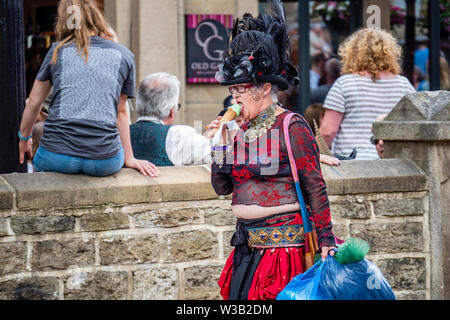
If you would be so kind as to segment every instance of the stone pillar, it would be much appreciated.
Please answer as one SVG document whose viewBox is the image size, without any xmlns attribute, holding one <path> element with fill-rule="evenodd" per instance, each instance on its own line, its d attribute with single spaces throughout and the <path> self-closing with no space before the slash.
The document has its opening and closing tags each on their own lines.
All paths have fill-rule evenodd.
<svg viewBox="0 0 450 320">
<path fill-rule="evenodd" d="M 183 55 L 181 51 L 183 39 L 183 34 L 180 34 L 180 26 L 185 24 L 180 8 L 183 4 L 183 1 L 175 0 L 157 1 L 159 0 L 136 0 L 133 2 L 132 39 L 132 51 L 136 54 L 137 70 L 137 80 L 140 81 L 147 75 L 156 72 L 164 71 L 175 75 L 182 79 L 182 71 L 184 63 L 183 59 Z"/>
<path fill-rule="evenodd" d="M 132 8 L 134 5 L 134 0 L 104 0 L 104 14 L 108 22 L 116 32 L 119 42 L 126 47 L 131 50 L 132 48 L 131 37 L 132 33 L 131 30 L 132 12 Z M 133 124 L 137 119 L 137 114 L 135 110 L 130 110 L 130 118 Z"/>
<path fill-rule="evenodd" d="M 128 48 L 131 48 L 131 16 L 132 0 L 104 0 L 104 12 L 105 16 L 116 32 L 120 42 L 122 44 Z"/>
<path fill-rule="evenodd" d="M 157 72 L 168 72 L 178 77 L 182 83 L 180 99 L 181 104 L 185 105 L 185 90 L 184 81 L 185 77 L 184 11 L 184 0 L 168 0 L 164 1 L 150 0 L 105 0 L 105 15 L 116 31 L 120 42 L 127 47 L 135 54 L 136 72 L 136 87 L 146 75 Z M 180 123 L 184 123 L 184 113 L 180 112 L 176 119 Z M 136 114 L 132 111 L 132 122 L 136 120 Z"/>
<path fill-rule="evenodd" d="M 137 85 L 146 75 L 157 72 L 166 72 L 174 75 L 178 77 L 182 83 L 180 102 L 183 106 L 185 99 L 185 89 L 183 84 L 185 79 L 184 28 L 184 2 L 181 0 L 167 0 L 163 1 L 155 0 L 134 0 L 132 3 L 131 14 L 132 18 L 131 23 L 131 49 L 135 55 L 136 59 L 136 79 Z M 183 111 L 177 117 L 177 121 L 183 122 L 184 118 Z"/>
<path fill-rule="evenodd" d="M 385 158 L 400 158 L 412 160 L 425 172 L 429 180 L 429 209 L 431 264 L 431 299 L 450 299 L 450 274 L 444 270 L 450 270 L 450 135 L 450 91 L 435 91 L 409 94 L 405 96 L 382 122 L 374 123 L 373 130 L 375 139 L 384 139 L 384 152 Z"/>
</svg>

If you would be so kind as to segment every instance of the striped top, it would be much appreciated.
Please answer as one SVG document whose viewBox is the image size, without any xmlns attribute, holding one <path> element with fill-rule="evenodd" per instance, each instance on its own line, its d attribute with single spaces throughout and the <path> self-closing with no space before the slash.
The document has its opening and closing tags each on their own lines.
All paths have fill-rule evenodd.
<svg viewBox="0 0 450 320">
<path fill-rule="evenodd" d="M 337 79 L 330 90 L 324 102 L 324 108 L 343 113 L 344 115 L 338 131 L 332 145 L 332 152 L 341 155 L 349 156 L 353 149 L 357 150 L 356 159 L 360 160 L 379 159 L 376 148 L 370 141 L 372 134 L 372 124 L 378 116 L 389 113 L 402 97 L 406 94 L 415 92 L 415 89 L 405 77 L 398 75 L 396 77 L 387 79 L 381 79 L 374 82 L 368 77 L 351 74 L 346 74 Z"/>
</svg>

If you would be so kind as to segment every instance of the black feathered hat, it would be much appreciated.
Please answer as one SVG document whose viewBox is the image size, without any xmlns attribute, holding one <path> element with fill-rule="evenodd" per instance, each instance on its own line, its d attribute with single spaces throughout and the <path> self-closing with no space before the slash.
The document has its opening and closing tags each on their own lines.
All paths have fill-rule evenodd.
<svg viewBox="0 0 450 320">
<path fill-rule="evenodd" d="M 216 75 L 218 82 L 223 85 L 230 85 L 244 83 L 261 83 L 268 82 L 276 84 L 280 90 L 287 90 L 290 84 L 297 85 L 299 81 L 297 69 L 289 62 L 289 40 L 287 34 L 285 23 L 285 18 L 283 6 L 279 0 L 272 0 L 270 4 L 272 14 L 261 13 L 256 19 L 251 14 L 247 13 L 240 19 L 236 19 L 234 25 L 230 38 L 229 46 L 224 54 L 223 64 L 219 65 L 219 69 Z"/>
</svg>

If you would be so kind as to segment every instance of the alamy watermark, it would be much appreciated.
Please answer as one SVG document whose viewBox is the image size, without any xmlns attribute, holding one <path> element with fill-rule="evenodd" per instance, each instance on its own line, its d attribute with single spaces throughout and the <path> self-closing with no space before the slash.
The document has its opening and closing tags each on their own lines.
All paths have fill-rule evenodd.
<svg viewBox="0 0 450 320">
<path fill-rule="evenodd" d="M 366 12 L 369 15 L 366 22 L 366 26 L 369 28 L 381 28 L 381 10 L 379 6 L 377 5 L 371 5 L 367 7 Z"/>
<path fill-rule="evenodd" d="M 69 14 L 70 15 L 66 22 L 66 24 L 67 28 L 71 30 L 76 29 L 81 29 L 81 10 L 80 6 L 76 5 L 72 5 L 67 8 L 67 14 Z"/>
<path fill-rule="evenodd" d="M 375 265 L 369 264 L 367 268 L 366 272 L 372 275 L 367 279 L 366 284 L 368 289 L 371 290 L 380 290 L 381 288 L 381 283 L 380 278 L 381 274 L 379 270 Z"/>
</svg>

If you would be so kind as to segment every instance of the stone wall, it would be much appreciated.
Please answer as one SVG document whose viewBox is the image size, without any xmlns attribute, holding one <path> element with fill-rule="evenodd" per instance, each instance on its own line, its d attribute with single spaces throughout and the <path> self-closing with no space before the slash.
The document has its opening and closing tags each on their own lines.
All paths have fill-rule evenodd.
<svg viewBox="0 0 450 320">
<path fill-rule="evenodd" d="M 178 168 L 160 168 L 161 174 L 158 178 L 143 177 L 135 171 L 126 169 L 111 177 L 101 178 L 50 173 L 0 175 L 0 288 L 0 299 L 220 299 L 217 281 L 230 250 L 229 242 L 234 230 L 235 219 L 231 212 L 230 198 L 217 197 L 211 186 L 209 168 L 205 166 Z M 368 257 L 379 266 L 391 284 L 399 299 L 430 299 L 433 289 L 430 285 L 430 253 L 428 181 L 422 170 L 410 161 L 402 160 L 348 161 L 337 167 L 323 167 L 331 205 L 335 233 L 342 238 L 359 237 L 367 240 L 372 247 Z"/>
</svg>

